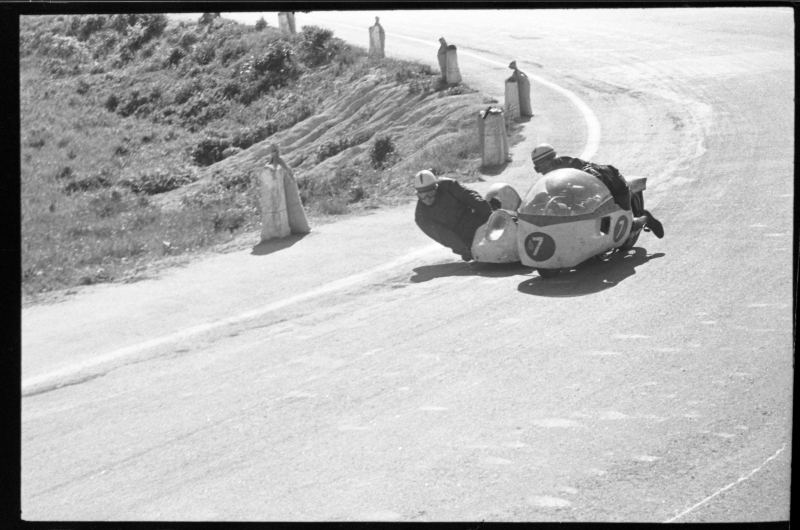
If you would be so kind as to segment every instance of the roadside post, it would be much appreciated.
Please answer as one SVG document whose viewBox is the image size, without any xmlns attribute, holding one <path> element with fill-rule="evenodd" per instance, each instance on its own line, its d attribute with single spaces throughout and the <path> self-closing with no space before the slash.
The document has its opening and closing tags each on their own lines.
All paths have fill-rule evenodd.
<svg viewBox="0 0 800 530">
<path fill-rule="evenodd" d="M 292 35 L 296 34 L 295 21 L 295 16 L 294 12 L 278 12 L 279 22 L 279 27 L 282 33 Z"/>
<path fill-rule="evenodd" d="M 261 184 L 261 211 L 262 219 L 261 242 L 290 235 L 290 229 L 286 203 L 284 180 L 282 173 L 278 167 L 268 164 L 259 173 Z"/>
<path fill-rule="evenodd" d="M 379 17 L 375 16 L 375 25 L 369 28 L 369 56 L 376 58 L 385 58 L 385 32 L 379 22 Z"/>
<path fill-rule="evenodd" d="M 443 37 L 439 39 L 440 47 L 437 53 L 437 58 L 439 65 L 441 73 L 441 78 L 444 83 L 447 83 L 447 43 Z"/>
<path fill-rule="evenodd" d="M 508 81 L 515 80 L 517 91 L 517 99 L 519 110 L 519 115 L 525 117 L 529 117 L 533 116 L 530 97 L 530 82 L 526 74 L 517 68 L 516 61 L 512 61 L 508 67 L 514 71 L 510 78 L 506 81 L 506 101 L 508 101 L 509 93 Z"/>
<path fill-rule="evenodd" d="M 446 81 L 448 85 L 456 85 L 462 82 L 462 78 L 459 69 L 457 59 L 457 50 L 455 45 L 448 45 L 446 51 Z"/>
<path fill-rule="evenodd" d="M 507 161 L 509 155 L 508 144 L 505 125 L 505 117 L 502 109 L 494 107 L 490 107 L 479 112 L 477 117 L 479 141 L 481 149 L 482 165 L 486 167 L 501 165 Z"/>
<path fill-rule="evenodd" d="M 505 113 L 512 119 L 519 119 L 521 116 L 520 112 L 519 89 L 518 83 L 514 75 L 505 81 Z"/>
</svg>

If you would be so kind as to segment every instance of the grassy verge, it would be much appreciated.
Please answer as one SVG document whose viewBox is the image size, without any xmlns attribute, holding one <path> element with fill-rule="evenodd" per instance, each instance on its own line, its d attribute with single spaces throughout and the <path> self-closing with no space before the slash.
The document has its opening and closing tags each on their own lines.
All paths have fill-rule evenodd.
<svg viewBox="0 0 800 530">
<path fill-rule="evenodd" d="M 390 59 L 375 61 L 320 28 L 306 27 L 298 35 L 286 36 L 262 23 L 256 28 L 209 16 L 196 23 L 171 23 L 159 15 L 22 16 L 20 25 L 21 147 L 22 279 L 23 302 L 34 301 L 46 292 L 134 277 L 155 262 L 229 244 L 244 235 L 258 233 L 260 216 L 257 181 L 253 168 L 240 171 L 214 170 L 221 161 L 236 157 L 326 109 L 332 95 L 327 88 L 342 80 L 352 84 L 372 75 L 417 97 L 457 98 L 473 92 L 467 87 L 445 87 L 428 67 Z M 328 164 L 326 171 L 299 174 L 300 193 L 313 224 L 343 216 L 406 201 L 414 194 L 408 186 L 408 171 L 424 167 L 468 181 L 478 179 L 480 150 L 472 127 L 463 127 L 422 145 L 413 145 L 396 136 L 346 135 L 317 142 L 314 163 Z M 160 198 L 176 190 L 191 188 L 176 208 L 165 208 Z M 199 187 L 187 186 L 210 174 Z M 344 152 L 361 152 L 360 156 L 341 157 Z"/>
</svg>

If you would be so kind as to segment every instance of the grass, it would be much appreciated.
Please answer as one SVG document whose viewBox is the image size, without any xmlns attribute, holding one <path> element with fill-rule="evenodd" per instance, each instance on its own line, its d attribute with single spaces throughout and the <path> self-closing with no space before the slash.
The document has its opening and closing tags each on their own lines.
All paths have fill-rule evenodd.
<svg viewBox="0 0 800 530">
<path fill-rule="evenodd" d="M 387 83 L 403 83 L 411 94 L 438 92 L 441 98 L 471 91 L 468 87 L 446 88 L 429 67 L 392 59 L 370 60 L 364 50 L 346 45 L 329 31 L 307 26 L 298 35 L 286 36 L 267 26 L 260 30 L 219 18 L 200 23 L 168 23 L 161 15 L 79 15 L 20 17 L 21 186 L 23 302 L 35 300 L 40 293 L 133 277 L 153 262 L 229 243 L 242 234 L 257 233 L 260 223 L 258 180 L 251 173 L 233 174 L 214 171 L 206 184 L 183 197 L 179 208 L 163 208 L 157 199 L 160 194 L 196 181 L 214 163 L 242 151 L 326 108 L 326 88 L 336 77 L 354 81 L 379 71 Z M 438 173 L 475 177 L 480 150 L 473 130 L 468 127 L 424 145 L 398 146 L 393 138 L 345 137 L 317 148 L 318 163 L 354 146 L 366 145 L 373 155 L 355 158 L 322 176 L 297 179 L 308 215 L 318 224 L 328 218 L 405 201 L 414 195 L 407 182 L 408 171 L 428 166 Z"/>
</svg>

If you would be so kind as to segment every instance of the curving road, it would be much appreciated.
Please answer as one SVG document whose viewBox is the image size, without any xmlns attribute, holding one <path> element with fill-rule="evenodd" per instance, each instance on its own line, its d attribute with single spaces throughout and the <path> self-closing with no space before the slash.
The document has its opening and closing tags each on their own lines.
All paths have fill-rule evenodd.
<svg viewBox="0 0 800 530">
<path fill-rule="evenodd" d="M 464 81 L 501 101 L 511 59 L 532 78 L 534 114 L 508 168 L 475 188 L 506 180 L 524 191 L 536 180 L 527 153 L 544 140 L 562 152 L 616 165 L 624 174 L 649 176 L 646 204 L 665 224 L 665 239 L 644 234 L 634 252 L 587 264 L 548 281 L 522 266 L 467 265 L 428 240 L 413 225 L 412 205 L 320 227 L 307 237 L 212 257 L 147 282 L 87 289 L 68 301 L 22 310 L 22 516 L 28 520 L 163 520 L 645 521 L 652 522 L 770 521 L 789 520 L 793 368 L 794 12 L 779 8 L 676 10 L 380 12 L 389 55 L 434 63 L 440 35 L 457 46 Z M 375 13 L 298 13 L 298 26 L 315 23 L 363 46 Z"/>
</svg>

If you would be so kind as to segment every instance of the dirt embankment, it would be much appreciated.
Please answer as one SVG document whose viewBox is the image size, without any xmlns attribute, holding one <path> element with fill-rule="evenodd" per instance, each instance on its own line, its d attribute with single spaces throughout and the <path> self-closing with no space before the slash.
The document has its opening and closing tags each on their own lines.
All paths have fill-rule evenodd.
<svg viewBox="0 0 800 530">
<path fill-rule="evenodd" d="M 428 151 L 473 133 L 477 142 L 476 113 L 491 102 L 475 91 L 454 94 L 448 90 L 412 93 L 408 85 L 388 80 L 378 75 L 370 75 L 354 82 L 342 80 L 330 87 L 330 95 L 324 103 L 325 110 L 237 154 L 208 167 L 197 182 L 163 195 L 164 206 L 178 203 L 181 197 L 204 185 L 210 176 L 216 173 L 240 174 L 252 171 L 264 165 L 271 145 L 278 144 L 285 159 L 298 175 L 313 178 L 323 177 L 359 157 L 366 159 L 375 137 L 390 136 L 401 159 L 392 169 L 412 171 L 415 163 Z M 351 146 L 328 158 L 318 162 L 317 151 L 324 143 L 355 138 L 364 139 L 360 144 Z"/>
</svg>

